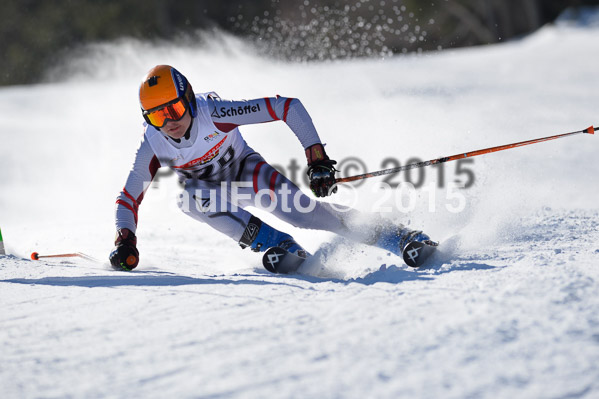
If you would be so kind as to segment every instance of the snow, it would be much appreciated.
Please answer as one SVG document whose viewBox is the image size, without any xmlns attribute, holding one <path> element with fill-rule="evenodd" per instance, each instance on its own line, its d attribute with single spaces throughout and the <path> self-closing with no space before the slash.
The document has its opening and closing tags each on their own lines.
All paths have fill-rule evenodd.
<svg viewBox="0 0 599 399">
<path fill-rule="evenodd" d="M 353 189 L 346 186 L 330 202 L 351 200 L 365 213 L 387 205 L 392 211 L 384 216 L 424 229 L 444 244 L 427 269 L 412 270 L 384 251 L 344 241 L 324 232 L 299 230 L 259 215 L 290 232 L 326 265 L 307 264 L 298 276 L 271 275 L 260 267 L 260 255 L 238 249 L 237 244 L 182 214 L 176 207 L 177 183 L 172 176 L 164 176 L 150 189 L 140 209 L 139 242 L 142 263 L 132 274 L 109 270 L 106 258 L 112 247 L 114 200 L 126 177 L 142 130 L 136 94 L 140 77 L 155 63 L 171 63 L 188 76 L 196 91 L 216 90 L 223 98 L 248 98 L 279 94 L 300 98 L 311 114 L 331 156 L 339 160 L 358 156 L 370 170 L 382 169 L 382 158 L 393 157 L 403 164 L 411 157 L 426 159 L 582 129 L 596 122 L 598 30 L 564 25 L 546 27 L 522 40 L 498 45 L 415 56 L 291 65 L 258 57 L 246 44 L 222 35 L 205 46 L 164 47 L 127 41 L 99 46 L 84 58 L 70 61 L 68 77 L 56 83 L 0 89 L 0 102 L 3 145 L 0 150 L 0 226 L 8 255 L 0 257 L 0 395 L 7 398 L 59 397 L 408 398 L 593 398 L 599 396 L 599 231 L 597 138 L 581 135 L 479 157 L 464 166 L 475 174 L 475 185 L 456 192 L 463 198 L 463 211 L 451 212 L 458 200 L 448 196 L 453 179 L 464 180 L 454 164 L 446 164 L 443 189 L 436 168 L 425 169 L 425 185 L 415 192 L 416 203 L 409 212 L 398 212 L 396 202 L 407 198 L 380 190 L 381 177 Z M 271 162 L 286 167 L 292 158 L 303 164 L 302 147 L 282 123 L 243 128 L 245 139 Z M 44 254 L 82 251 L 100 260 L 28 260 L 32 250 Z"/>
</svg>

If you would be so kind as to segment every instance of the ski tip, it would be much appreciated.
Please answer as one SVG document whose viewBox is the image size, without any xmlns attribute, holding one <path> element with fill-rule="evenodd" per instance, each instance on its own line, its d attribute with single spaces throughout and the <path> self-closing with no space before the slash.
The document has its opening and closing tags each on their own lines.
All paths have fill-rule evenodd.
<svg viewBox="0 0 599 399">
<path fill-rule="evenodd" d="M 418 268 L 422 266 L 425 262 L 436 249 L 439 243 L 429 240 L 423 242 L 413 241 L 407 244 L 402 251 L 403 259 L 406 265 L 414 268 Z"/>
<path fill-rule="evenodd" d="M 262 260 L 264 268 L 270 272 L 277 273 L 277 266 L 286 253 L 286 251 L 281 248 L 275 246 L 275 247 L 268 248 L 265 252 L 263 256 L 263 260 Z"/>
<path fill-rule="evenodd" d="M 39 260 L 39 254 L 37 252 L 33 252 L 31 255 L 31 259 L 34 260 Z"/>
<path fill-rule="evenodd" d="M 295 253 L 292 253 L 285 249 L 276 246 L 268 249 L 263 256 L 262 262 L 265 269 L 273 273 L 286 274 L 297 272 L 296 271 L 306 259 L 306 257 Z M 303 250 L 301 251 L 307 255 Z"/>
<path fill-rule="evenodd" d="M 595 128 L 595 127 L 591 125 L 591 126 L 586 129 L 585 130 L 586 133 L 590 134 L 594 134 L 594 132 L 599 128 Z"/>
</svg>

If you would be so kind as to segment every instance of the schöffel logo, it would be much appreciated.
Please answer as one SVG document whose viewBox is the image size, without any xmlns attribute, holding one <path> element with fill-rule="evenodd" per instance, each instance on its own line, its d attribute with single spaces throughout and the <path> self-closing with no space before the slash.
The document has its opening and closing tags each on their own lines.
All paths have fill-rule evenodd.
<svg viewBox="0 0 599 399">
<path fill-rule="evenodd" d="M 255 105 L 249 105 L 234 107 L 221 107 L 220 110 L 216 109 L 210 115 L 217 118 L 225 117 L 240 116 L 257 112 L 261 112 L 260 104 L 256 103 Z"/>
</svg>

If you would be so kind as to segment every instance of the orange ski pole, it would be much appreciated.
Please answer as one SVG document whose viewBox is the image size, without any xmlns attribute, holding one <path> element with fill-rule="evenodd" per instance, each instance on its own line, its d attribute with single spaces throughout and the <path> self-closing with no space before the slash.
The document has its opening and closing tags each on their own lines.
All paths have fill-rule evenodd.
<svg viewBox="0 0 599 399">
<path fill-rule="evenodd" d="M 55 255 L 40 255 L 36 252 L 31 253 L 31 259 L 34 260 L 38 260 L 42 258 L 58 258 L 75 257 L 79 257 L 90 260 L 95 260 L 95 259 L 89 256 L 79 252 L 77 253 L 53 254 Z"/>
<path fill-rule="evenodd" d="M 573 132 L 567 133 L 536 139 L 498 146 L 440 158 L 427 161 L 419 162 L 406 165 L 395 168 L 386 169 L 359 175 L 336 179 L 336 183 L 341 183 L 354 181 L 368 178 L 378 176 L 396 173 L 401 171 L 423 167 L 427 166 L 476 156 L 504 150 L 542 142 L 578 134 L 592 134 L 599 129 L 592 126 L 585 129 Z"/>
</svg>

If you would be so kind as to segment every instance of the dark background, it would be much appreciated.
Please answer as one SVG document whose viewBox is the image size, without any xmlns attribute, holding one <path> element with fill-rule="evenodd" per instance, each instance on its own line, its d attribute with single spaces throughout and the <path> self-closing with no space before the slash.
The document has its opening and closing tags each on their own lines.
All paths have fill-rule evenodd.
<svg viewBox="0 0 599 399">
<path fill-rule="evenodd" d="M 262 52 L 269 56 L 294 61 L 313 61 L 355 57 L 380 57 L 398 53 L 433 51 L 449 48 L 495 43 L 523 35 L 551 22 L 567 7 L 599 4 L 599 0 L 426 0 L 359 0 L 349 1 L 309 0 L 293 1 L 259 0 L 246 1 L 234 0 L 173 0 L 10 0 L 3 2 L 0 32 L 0 59 L 2 63 L 0 85 L 35 83 L 44 80 L 44 71 L 86 44 L 128 37 L 146 40 L 168 40 L 176 43 L 190 37 L 200 37 L 204 31 L 222 31 L 248 39 Z"/>
</svg>

